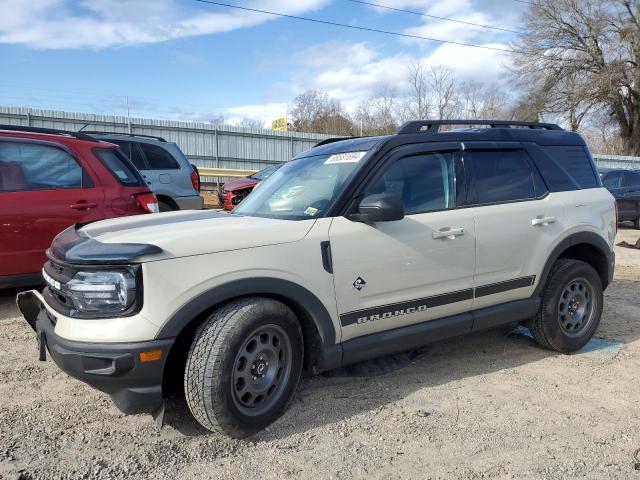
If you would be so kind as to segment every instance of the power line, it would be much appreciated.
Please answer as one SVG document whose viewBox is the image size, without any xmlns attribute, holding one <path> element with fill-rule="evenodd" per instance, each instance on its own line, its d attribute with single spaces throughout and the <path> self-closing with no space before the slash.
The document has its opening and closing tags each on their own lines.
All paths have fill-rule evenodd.
<svg viewBox="0 0 640 480">
<path fill-rule="evenodd" d="M 462 46 L 471 47 L 504 52 L 509 53 L 513 53 L 512 49 L 501 48 L 475 44 L 445 40 L 403 33 L 384 30 L 368 27 L 353 25 L 330 21 L 281 13 L 229 4 L 210 0 L 193 0 L 197 2 L 258 13 L 280 17 L 299 20 L 321 24 L 334 26 L 389 35 L 407 38 L 437 42 L 445 44 L 452 44 Z"/>
<path fill-rule="evenodd" d="M 402 9 L 361 0 L 347 0 L 352 2 L 399 12 L 412 14 L 415 15 L 439 20 L 453 22 L 473 26 L 490 29 L 511 33 L 518 34 L 522 32 L 489 25 L 475 23 L 451 18 L 437 16 L 420 12 Z"/>
</svg>

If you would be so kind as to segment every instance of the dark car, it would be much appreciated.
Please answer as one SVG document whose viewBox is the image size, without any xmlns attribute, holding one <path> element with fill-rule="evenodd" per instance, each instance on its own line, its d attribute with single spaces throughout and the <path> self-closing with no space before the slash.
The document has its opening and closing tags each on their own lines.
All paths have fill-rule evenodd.
<svg viewBox="0 0 640 480">
<path fill-rule="evenodd" d="M 135 168 L 114 144 L 103 142 L 86 134 L 38 128 L 0 125 L 0 288 L 28 285 L 42 282 L 41 269 L 46 260 L 45 252 L 56 235 L 73 224 L 85 224 L 104 219 L 158 212 L 158 201 Z"/>
<path fill-rule="evenodd" d="M 632 221 L 635 229 L 640 229 L 640 171 L 635 170 L 615 169 L 601 169 L 600 173 L 602 180 L 603 186 L 609 190 L 616 200 L 618 212 L 618 221 Z"/>
<path fill-rule="evenodd" d="M 250 176 L 233 180 L 224 184 L 218 193 L 220 205 L 226 210 L 231 210 L 243 200 L 254 189 L 256 185 L 267 178 L 280 168 L 281 164 L 268 167 Z"/>
</svg>

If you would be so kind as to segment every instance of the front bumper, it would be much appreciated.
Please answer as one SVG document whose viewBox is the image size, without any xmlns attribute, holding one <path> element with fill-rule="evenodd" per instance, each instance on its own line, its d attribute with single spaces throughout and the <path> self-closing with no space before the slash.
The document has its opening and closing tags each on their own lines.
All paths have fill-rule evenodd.
<svg viewBox="0 0 640 480">
<path fill-rule="evenodd" d="M 162 381 L 165 362 L 175 339 L 167 339 L 142 342 L 114 343 L 100 343 L 69 341 L 55 334 L 55 315 L 46 308 L 42 296 L 35 290 L 18 293 L 17 304 L 26 321 L 36 332 L 42 360 L 46 349 L 58 367 L 68 374 L 111 396 L 112 400 L 121 411 L 128 414 L 148 412 L 153 413 L 162 406 Z M 140 353 L 161 350 L 160 360 L 142 362 Z"/>
</svg>

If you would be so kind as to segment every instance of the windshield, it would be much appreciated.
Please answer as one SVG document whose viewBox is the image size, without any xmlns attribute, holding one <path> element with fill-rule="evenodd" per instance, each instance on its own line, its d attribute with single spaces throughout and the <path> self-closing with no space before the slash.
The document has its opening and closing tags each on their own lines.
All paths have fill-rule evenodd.
<svg viewBox="0 0 640 480">
<path fill-rule="evenodd" d="M 232 213 L 241 215 L 280 218 L 294 220 L 308 219 L 324 215 L 331 202 L 342 190 L 347 181 L 354 173 L 360 161 L 366 152 L 351 152 L 336 154 L 305 157 L 286 163 L 255 189 Z"/>
<path fill-rule="evenodd" d="M 264 180 L 274 173 L 281 165 L 277 165 L 269 167 L 268 167 L 250 176 L 250 178 L 261 181 Z"/>
</svg>

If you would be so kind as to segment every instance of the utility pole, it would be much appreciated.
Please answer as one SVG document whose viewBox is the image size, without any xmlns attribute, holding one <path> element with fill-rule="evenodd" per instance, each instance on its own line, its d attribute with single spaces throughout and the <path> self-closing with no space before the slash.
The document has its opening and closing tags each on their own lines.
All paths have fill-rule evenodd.
<svg viewBox="0 0 640 480">
<path fill-rule="evenodd" d="M 132 132 L 132 127 L 131 123 L 130 114 L 129 99 L 128 95 L 125 97 L 126 101 L 127 118 L 128 128 L 128 133 L 131 134 Z"/>
</svg>

